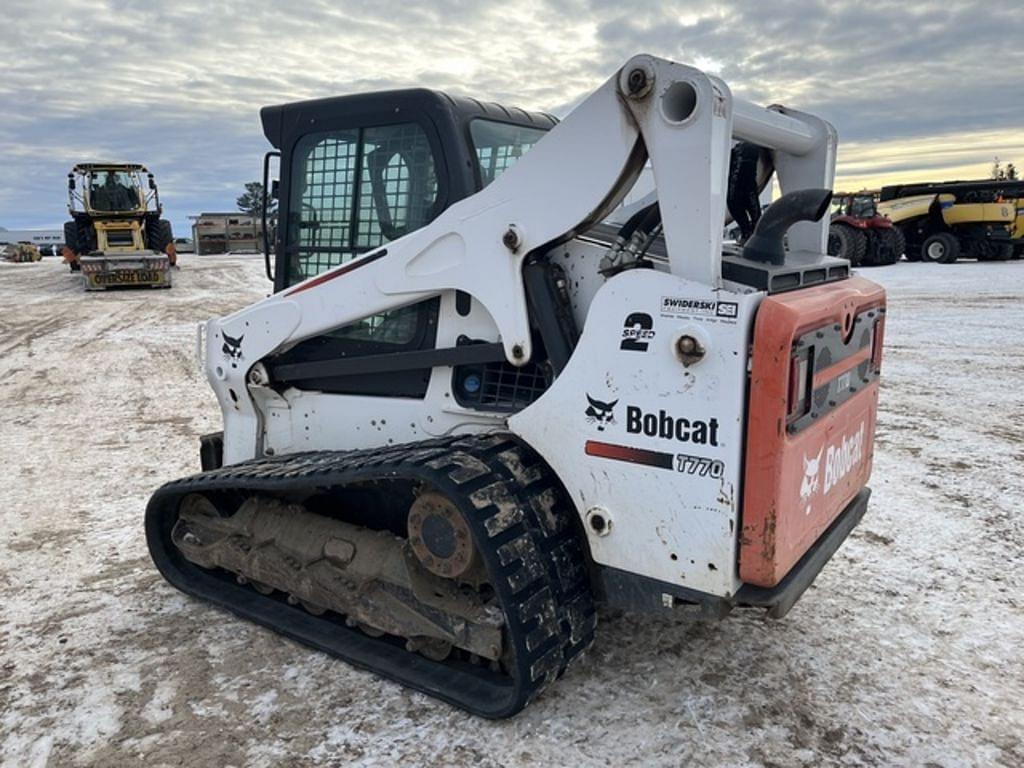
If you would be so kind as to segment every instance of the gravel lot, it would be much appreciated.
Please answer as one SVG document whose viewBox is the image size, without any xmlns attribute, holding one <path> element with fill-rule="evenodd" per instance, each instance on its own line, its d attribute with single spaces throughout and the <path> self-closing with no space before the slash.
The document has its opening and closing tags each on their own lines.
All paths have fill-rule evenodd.
<svg viewBox="0 0 1024 768">
<path fill-rule="evenodd" d="M 669 623 L 615 613 L 602 614 L 596 647 L 520 717 L 499 724 L 477 720 L 188 599 L 164 583 L 148 561 L 141 518 L 148 495 L 161 483 L 197 469 L 197 435 L 218 428 L 219 412 L 194 362 L 195 322 L 248 304 L 268 291 L 259 257 L 185 257 L 173 290 L 87 294 L 54 258 L 34 265 L 0 265 L 0 440 L 6 459 L 0 514 L 0 758 L 3 766 L 280 766 L 323 764 L 464 766 L 545 765 L 1023 765 L 1024 761 L 1024 524 L 1024 262 L 943 265 L 901 264 L 865 273 L 889 289 L 890 309 L 871 510 L 860 527 L 785 621 L 739 611 L 721 623 L 699 623 L 686 616 Z"/>
</svg>

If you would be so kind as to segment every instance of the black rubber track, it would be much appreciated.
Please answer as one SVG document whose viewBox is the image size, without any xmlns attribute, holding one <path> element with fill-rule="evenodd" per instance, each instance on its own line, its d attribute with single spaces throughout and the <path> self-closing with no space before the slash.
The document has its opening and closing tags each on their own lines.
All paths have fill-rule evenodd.
<svg viewBox="0 0 1024 768">
<path fill-rule="evenodd" d="M 561 674 L 592 643 L 597 619 L 572 506 L 541 458 L 511 437 L 503 434 L 450 438 L 364 451 L 312 452 L 248 461 L 168 483 L 155 492 L 147 507 L 145 526 L 149 550 L 159 570 L 170 583 L 184 591 L 363 668 L 487 718 L 503 718 L 518 712 Z M 515 654 L 507 674 L 459 659 L 437 662 L 405 650 L 402 640 L 387 636 L 376 639 L 345 625 L 342 617 L 330 612 L 318 617 L 287 603 L 281 592 L 267 597 L 237 582 L 225 571 L 203 569 L 186 560 L 170 539 L 182 497 L 192 493 L 209 493 L 222 500 L 227 494 L 239 504 L 247 495 L 262 495 L 294 499 L 354 483 L 397 481 L 417 481 L 438 489 L 457 504 L 468 522 L 505 615 L 507 635 Z"/>
</svg>

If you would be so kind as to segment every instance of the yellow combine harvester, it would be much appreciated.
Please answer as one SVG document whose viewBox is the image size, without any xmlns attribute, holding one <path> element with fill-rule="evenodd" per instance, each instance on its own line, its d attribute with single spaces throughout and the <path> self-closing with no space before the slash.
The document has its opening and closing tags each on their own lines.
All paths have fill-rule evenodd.
<svg viewBox="0 0 1024 768">
<path fill-rule="evenodd" d="M 1011 230 L 1011 236 L 1014 247 L 1014 253 L 1013 257 L 1016 259 L 1024 258 L 1024 189 L 1021 193 L 1014 201 L 1016 211 L 1016 215 Z"/>
<path fill-rule="evenodd" d="M 170 222 L 161 219 L 162 207 L 154 177 L 144 166 L 135 164 L 86 163 L 76 165 L 68 175 L 69 211 L 73 219 L 64 225 L 65 245 L 62 254 L 72 271 L 82 271 L 87 291 L 119 286 L 149 286 L 167 288 L 171 286 L 171 269 L 177 262 Z M 147 179 L 148 193 L 143 186 L 143 177 Z"/>
<path fill-rule="evenodd" d="M 986 261 L 1010 259 L 1024 248 L 1024 182 L 1015 181 L 981 180 L 883 186 L 877 211 L 891 220 L 903 232 L 906 242 L 905 252 L 908 260 L 951 263 L 962 257 Z"/>
</svg>

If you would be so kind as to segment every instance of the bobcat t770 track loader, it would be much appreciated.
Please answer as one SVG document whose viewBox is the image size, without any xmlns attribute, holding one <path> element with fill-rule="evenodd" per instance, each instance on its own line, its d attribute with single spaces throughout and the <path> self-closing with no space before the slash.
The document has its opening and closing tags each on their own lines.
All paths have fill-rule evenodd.
<svg viewBox="0 0 1024 768">
<path fill-rule="evenodd" d="M 266 135 L 280 152 L 280 222 L 275 237 L 275 293 L 264 301 L 200 327 L 200 352 L 223 413 L 224 430 L 201 440 L 202 473 L 160 487 L 149 503 L 145 525 L 151 554 L 163 575 L 181 590 L 375 672 L 489 718 L 517 713 L 594 641 L 597 602 L 659 613 L 692 607 L 717 617 L 743 605 L 785 615 L 866 511 L 886 302 L 882 288 L 850 274 L 848 262 L 824 255 L 837 135 L 827 122 L 784 107 L 760 108 L 733 98 L 726 84 L 693 68 L 638 55 L 563 120 L 423 90 L 360 95 L 266 108 L 261 112 Z M 721 251 L 730 150 L 735 140 L 761 146 L 785 193 L 763 216 L 742 250 Z M 657 203 L 639 207 L 618 226 L 607 223 L 649 160 L 656 186 Z"/>
</svg>

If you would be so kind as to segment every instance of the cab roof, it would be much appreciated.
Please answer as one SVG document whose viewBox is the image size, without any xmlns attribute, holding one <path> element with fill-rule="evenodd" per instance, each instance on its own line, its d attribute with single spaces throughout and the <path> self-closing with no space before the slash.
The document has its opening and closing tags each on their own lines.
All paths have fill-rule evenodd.
<svg viewBox="0 0 1024 768">
<path fill-rule="evenodd" d="M 144 165 L 135 163 L 79 163 L 74 166 L 71 173 L 86 173 L 98 170 L 139 171 L 148 174 L 148 170 Z"/>
<path fill-rule="evenodd" d="M 404 113 L 445 114 L 458 124 L 464 124 L 475 117 L 549 130 L 557 124 L 558 119 L 547 113 L 530 111 L 467 97 L 453 96 L 441 91 L 423 88 L 410 88 L 331 97 L 264 107 L 260 112 L 265 135 L 275 148 L 282 149 L 285 134 L 293 133 L 296 127 L 320 121 L 358 123 L 361 116 L 387 112 L 395 115 Z"/>
</svg>

